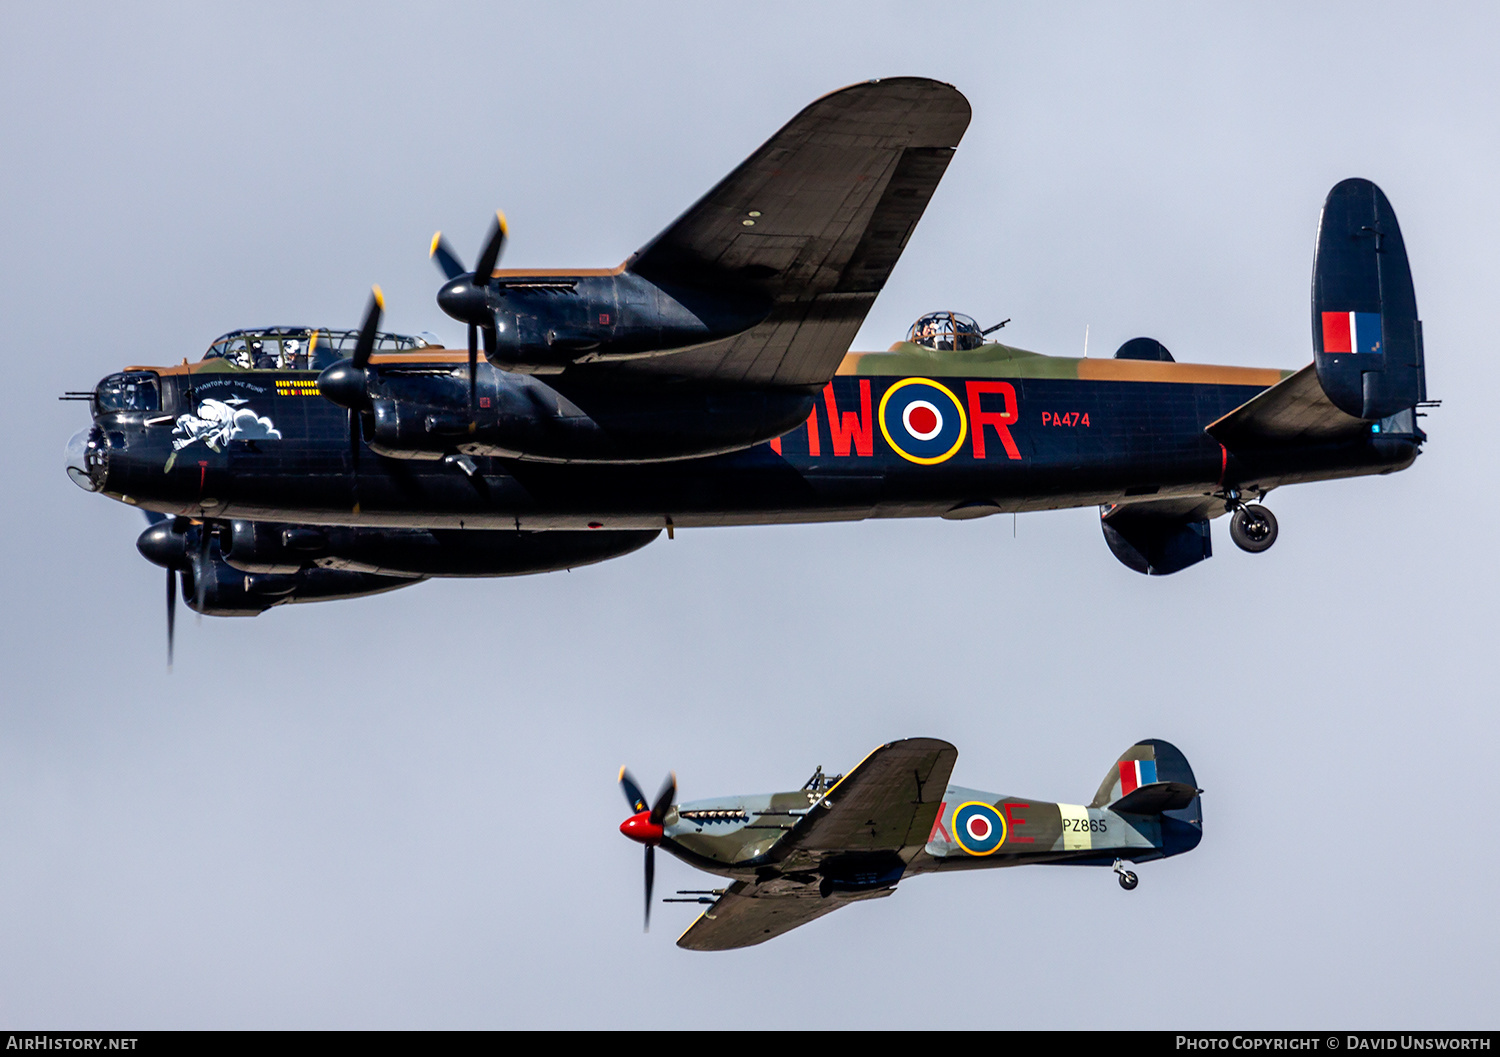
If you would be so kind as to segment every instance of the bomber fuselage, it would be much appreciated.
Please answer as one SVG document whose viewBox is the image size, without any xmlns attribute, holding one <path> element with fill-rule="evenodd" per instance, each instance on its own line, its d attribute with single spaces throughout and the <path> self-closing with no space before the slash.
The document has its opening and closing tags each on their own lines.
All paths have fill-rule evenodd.
<svg viewBox="0 0 1500 1057">
<path fill-rule="evenodd" d="M 144 396 L 110 408 L 96 400 L 94 429 L 75 437 L 70 457 L 78 483 L 147 510 L 188 516 L 344 525 L 546 529 L 649 528 L 852 520 L 870 517 L 946 516 L 952 518 L 1276 487 L 1280 484 L 1391 471 L 1407 467 L 1419 451 L 1419 436 L 1384 433 L 1333 443 L 1228 451 L 1204 429 L 1291 372 L 1152 361 L 1047 357 L 992 343 L 967 352 L 934 352 L 904 342 L 886 353 L 850 354 L 828 386 L 809 393 L 812 409 L 804 422 L 775 440 L 719 456 L 634 464 L 545 463 L 465 453 L 464 437 L 454 436 L 449 457 L 393 458 L 351 448 L 347 413 L 320 396 L 313 371 L 242 369 L 220 360 L 165 369 L 139 368 Z M 374 357 L 376 370 L 426 370 L 435 378 L 467 385 L 463 352 L 425 349 Z M 547 381 L 567 395 L 566 375 Z"/>
</svg>

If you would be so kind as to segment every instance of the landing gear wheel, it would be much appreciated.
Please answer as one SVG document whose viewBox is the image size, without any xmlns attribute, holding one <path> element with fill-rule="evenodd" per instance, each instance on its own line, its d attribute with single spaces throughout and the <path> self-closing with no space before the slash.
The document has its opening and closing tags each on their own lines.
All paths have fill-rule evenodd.
<svg viewBox="0 0 1500 1057">
<path fill-rule="evenodd" d="M 1125 870 L 1119 874 L 1118 878 L 1120 886 L 1127 891 L 1134 890 L 1138 885 L 1139 881 L 1137 876 L 1133 871 Z"/>
<path fill-rule="evenodd" d="M 1276 518 L 1269 509 L 1257 504 L 1247 504 L 1239 507 L 1232 515 L 1230 525 L 1230 534 L 1233 541 L 1240 549 L 1250 553 L 1260 553 L 1270 548 L 1277 539 L 1278 529 Z"/>
</svg>

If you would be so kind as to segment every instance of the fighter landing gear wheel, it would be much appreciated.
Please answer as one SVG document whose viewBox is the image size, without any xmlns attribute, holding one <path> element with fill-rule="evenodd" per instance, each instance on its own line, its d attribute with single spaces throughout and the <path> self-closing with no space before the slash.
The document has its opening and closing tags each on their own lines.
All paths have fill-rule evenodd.
<svg viewBox="0 0 1500 1057">
<path fill-rule="evenodd" d="M 1269 509 L 1257 504 L 1247 504 L 1239 507 L 1232 515 L 1230 525 L 1230 534 L 1233 541 L 1240 549 L 1250 553 L 1260 553 L 1270 548 L 1277 539 L 1278 527 L 1276 519 Z"/>
<path fill-rule="evenodd" d="M 1118 880 L 1120 885 L 1124 890 L 1129 891 L 1134 890 L 1138 885 L 1139 881 L 1137 876 L 1133 871 L 1125 870 L 1119 874 Z"/>
</svg>

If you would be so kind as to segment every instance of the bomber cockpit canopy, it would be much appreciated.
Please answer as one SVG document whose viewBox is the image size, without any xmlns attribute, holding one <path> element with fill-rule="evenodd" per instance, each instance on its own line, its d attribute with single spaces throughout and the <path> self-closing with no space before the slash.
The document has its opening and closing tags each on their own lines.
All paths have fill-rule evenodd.
<svg viewBox="0 0 1500 1057">
<path fill-rule="evenodd" d="M 912 343 L 937 351 L 964 351 L 978 348 L 985 343 L 985 334 L 973 318 L 963 314 L 949 311 L 927 313 L 912 325 L 907 340 Z"/>
<path fill-rule="evenodd" d="M 245 369 L 320 370 L 352 355 L 359 331 L 301 327 L 271 327 L 231 331 L 216 339 L 205 353 L 204 360 L 222 359 L 234 366 Z M 409 351 L 434 346 L 426 337 L 380 332 L 376 336 L 374 352 Z"/>
</svg>

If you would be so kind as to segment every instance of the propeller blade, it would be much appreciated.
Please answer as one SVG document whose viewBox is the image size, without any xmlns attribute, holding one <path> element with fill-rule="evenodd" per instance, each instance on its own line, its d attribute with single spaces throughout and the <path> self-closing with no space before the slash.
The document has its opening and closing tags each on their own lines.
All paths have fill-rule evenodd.
<svg viewBox="0 0 1500 1057">
<path fill-rule="evenodd" d="M 360 513 L 359 480 L 359 471 L 361 440 L 362 433 L 361 412 L 355 408 L 350 408 L 347 413 L 348 417 L 351 466 L 351 486 L 352 508 L 355 514 Z"/>
<path fill-rule="evenodd" d="M 622 766 L 619 773 L 619 782 L 633 813 L 638 814 L 643 811 L 647 810 L 648 804 L 640 788 L 626 768 Z"/>
<path fill-rule="evenodd" d="M 666 815 L 675 799 L 676 791 L 676 783 L 675 772 L 672 772 L 664 783 L 651 809 L 649 821 L 658 826 L 662 825 Z"/>
<path fill-rule="evenodd" d="M 476 286 L 488 286 L 508 235 L 508 227 L 503 212 L 497 211 L 495 218 L 482 251 L 474 269 L 474 282 Z"/>
<path fill-rule="evenodd" d="M 649 923 L 654 881 L 654 846 L 648 844 L 645 849 L 645 915 L 643 931 L 649 932 Z"/>
<path fill-rule="evenodd" d="M 201 619 L 201 611 L 205 601 L 210 562 L 211 522 L 205 518 L 199 525 L 199 547 L 193 571 L 194 576 L 196 608 Z"/>
<path fill-rule="evenodd" d="M 439 231 L 435 233 L 432 239 L 429 257 L 435 261 L 448 280 L 452 280 L 467 272 L 461 261 Z"/>
<path fill-rule="evenodd" d="M 477 421 L 477 365 L 478 347 L 477 326 L 470 322 L 467 333 L 468 344 L 469 395 L 470 399 L 471 422 Z"/>
<path fill-rule="evenodd" d="M 384 307 L 383 294 L 381 288 L 377 285 L 372 287 L 372 297 L 353 352 L 352 363 L 355 368 L 362 369 L 367 365 L 373 350 L 382 312 Z"/>
<path fill-rule="evenodd" d="M 175 569 L 168 568 L 166 584 L 167 624 L 168 671 L 171 672 L 173 665 L 177 584 L 177 574 Z"/>
</svg>

